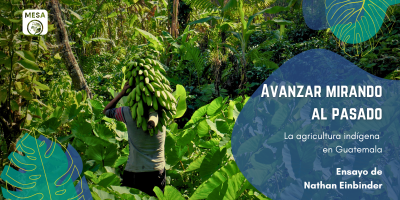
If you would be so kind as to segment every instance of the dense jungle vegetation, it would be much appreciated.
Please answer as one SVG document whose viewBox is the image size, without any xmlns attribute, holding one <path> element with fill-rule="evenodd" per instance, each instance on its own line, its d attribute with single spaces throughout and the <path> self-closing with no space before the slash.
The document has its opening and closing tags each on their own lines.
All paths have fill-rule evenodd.
<svg viewBox="0 0 400 200">
<path fill-rule="evenodd" d="M 235 164 L 230 146 L 230 138 L 235 120 L 249 97 L 275 69 L 294 56 L 309 49 L 321 48 L 330 50 L 343 56 L 364 70 L 379 77 L 390 79 L 400 79 L 400 9 L 398 5 L 390 7 L 380 32 L 373 42 L 369 41 L 359 45 L 351 45 L 338 41 L 329 29 L 317 31 L 309 29 L 303 20 L 302 0 L 161 0 L 157 1 L 141 0 L 5 0 L 0 2 L 0 172 L 9 164 L 8 154 L 16 150 L 16 143 L 24 133 L 56 139 L 64 145 L 70 144 L 80 153 L 84 166 L 82 174 L 86 177 L 94 199 L 146 199 L 153 198 L 137 190 L 120 186 L 120 175 L 126 163 L 129 152 L 127 129 L 123 123 L 105 117 L 101 111 L 121 89 L 127 64 L 134 54 L 146 46 L 150 46 L 159 52 L 158 59 L 164 66 L 173 90 L 178 90 L 187 108 L 183 116 L 167 127 L 166 145 L 167 185 L 164 194 L 157 193 L 158 199 L 269 199 L 257 191 L 244 177 Z M 49 13 L 49 32 L 43 36 L 27 36 L 22 33 L 22 13 L 23 9 L 46 9 Z M 17 189 L 0 179 L 0 186 L 12 190 Z M 124 100 L 118 105 L 123 106 Z"/>
</svg>

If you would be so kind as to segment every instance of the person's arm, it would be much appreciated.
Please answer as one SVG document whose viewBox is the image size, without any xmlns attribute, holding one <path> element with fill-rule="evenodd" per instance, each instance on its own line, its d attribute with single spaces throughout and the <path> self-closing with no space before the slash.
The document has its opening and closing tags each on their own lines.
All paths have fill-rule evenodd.
<svg viewBox="0 0 400 200">
<path fill-rule="evenodd" d="M 149 119 L 147 123 L 148 127 L 148 129 L 151 129 L 157 126 L 158 122 L 158 113 L 156 112 L 152 112 L 150 113 L 149 114 Z"/>
<path fill-rule="evenodd" d="M 122 91 L 109 103 L 107 105 L 104 109 L 103 112 L 104 115 L 108 109 L 110 109 L 115 108 L 115 107 L 119 101 L 123 96 L 127 96 L 129 94 L 125 92 L 127 91 L 126 90 L 131 87 L 130 86 L 128 82 L 126 82 Z"/>
<path fill-rule="evenodd" d="M 107 116 L 106 111 L 110 109 L 111 109 L 115 108 L 120 99 L 124 96 L 126 96 L 129 94 L 126 92 L 128 88 L 130 88 L 129 84 L 127 81 L 122 91 L 109 103 L 108 103 L 106 107 L 104 108 L 103 113 L 104 114 Z M 158 116 L 157 112 L 151 112 L 153 113 L 149 113 L 149 121 L 147 122 L 148 128 L 149 129 L 151 129 L 157 126 L 158 122 Z M 112 116 L 108 116 L 109 117 L 113 116 L 113 119 L 115 116 L 117 120 L 124 121 L 123 119 L 125 118 L 121 117 L 118 118 L 118 112 L 123 112 L 121 111 L 117 111 L 117 112 L 113 114 L 111 113 L 108 114 Z"/>
</svg>

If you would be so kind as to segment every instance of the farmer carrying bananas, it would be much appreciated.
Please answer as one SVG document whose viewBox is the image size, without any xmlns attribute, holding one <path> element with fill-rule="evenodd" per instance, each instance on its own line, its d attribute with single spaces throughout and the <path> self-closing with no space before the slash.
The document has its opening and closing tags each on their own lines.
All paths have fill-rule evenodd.
<svg viewBox="0 0 400 200">
<path fill-rule="evenodd" d="M 166 182 L 165 159 L 164 153 L 165 135 L 166 126 L 162 126 L 161 130 L 155 129 L 159 132 L 153 136 L 150 135 L 148 131 L 144 131 L 141 126 L 137 128 L 137 121 L 132 116 L 131 108 L 127 106 L 116 108 L 115 107 L 119 100 L 124 96 L 130 95 L 127 91 L 131 87 L 127 81 L 123 89 L 105 108 L 103 112 L 107 117 L 112 118 L 125 123 L 128 131 L 129 149 L 129 156 L 122 178 L 122 186 L 132 187 L 140 190 L 152 196 L 155 196 L 153 189 L 157 185 L 163 192 Z M 144 118 L 149 119 L 147 123 L 147 130 L 151 130 L 158 126 L 158 112 L 150 112 L 150 108 L 144 111 Z"/>
</svg>

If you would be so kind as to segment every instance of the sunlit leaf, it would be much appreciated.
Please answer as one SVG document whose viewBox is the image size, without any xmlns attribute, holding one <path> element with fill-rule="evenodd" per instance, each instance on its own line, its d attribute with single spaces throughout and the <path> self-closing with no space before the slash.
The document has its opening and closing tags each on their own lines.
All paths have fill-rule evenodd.
<svg viewBox="0 0 400 200">
<path fill-rule="evenodd" d="M 158 199 L 163 200 L 183 200 L 185 199 L 179 191 L 172 186 L 167 185 L 164 189 L 164 193 L 162 192 L 160 188 L 156 186 L 153 190 L 156 194 L 158 198 Z"/>
<path fill-rule="evenodd" d="M 218 190 L 219 186 L 221 186 L 223 183 L 236 174 L 240 173 L 241 174 L 235 162 L 232 161 L 213 174 L 213 176 L 199 186 L 194 193 L 190 198 L 190 200 L 201 199 L 206 199 L 213 191 Z"/>
<path fill-rule="evenodd" d="M 128 158 L 128 156 L 122 156 L 118 157 L 118 158 L 115 162 L 113 167 L 119 167 L 121 165 L 125 164 L 127 162 Z"/>
<path fill-rule="evenodd" d="M 39 45 L 46 51 L 47 51 L 47 47 L 44 41 L 45 41 L 43 37 L 44 36 L 41 36 L 39 41 Z"/>
<path fill-rule="evenodd" d="M 68 9 L 72 15 L 76 17 L 77 19 L 82 20 L 83 19 L 82 16 L 81 16 L 77 13 L 69 9 Z"/>
<path fill-rule="evenodd" d="M 17 64 L 19 64 L 26 69 L 32 72 L 41 72 L 41 71 L 36 63 L 32 61 L 26 60 L 21 60 L 17 62 L 19 63 Z"/>
<path fill-rule="evenodd" d="M 223 159 L 226 155 L 226 148 L 220 149 L 218 148 L 220 147 L 214 147 L 208 152 L 203 161 L 200 167 L 199 172 L 201 177 L 206 178 L 207 178 L 221 167 L 222 167 Z"/>
<path fill-rule="evenodd" d="M 95 194 L 97 194 L 99 199 L 101 200 L 105 199 L 110 200 L 114 200 L 115 198 L 115 196 L 106 192 L 101 190 L 94 187 L 92 189 Z M 95 197 L 94 195 L 93 197 Z"/>
<path fill-rule="evenodd" d="M 36 60 L 35 57 L 32 52 L 28 51 L 16 51 L 15 53 L 21 57 L 22 59 L 27 60 L 34 62 Z"/>
<path fill-rule="evenodd" d="M 138 32 L 153 44 L 155 48 L 159 49 L 163 49 L 161 42 L 156 38 L 158 37 L 156 37 L 150 33 L 141 29 L 137 28 L 134 29 Z"/>
<path fill-rule="evenodd" d="M 22 15 L 22 14 L 24 10 L 18 10 L 14 12 L 14 15 L 17 16 L 18 15 Z"/>
<path fill-rule="evenodd" d="M 176 115 L 173 117 L 175 118 L 179 118 L 183 116 L 186 111 L 187 107 L 186 102 L 186 93 L 185 88 L 181 85 L 177 84 L 179 85 L 176 85 L 176 89 L 173 93 L 173 97 L 174 96 L 176 100 L 180 100 L 177 102 Z"/>
<path fill-rule="evenodd" d="M 108 18 L 112 18 L 118 15 L 116 14 L 118 13 L 114 12 L 110 14 L 106 17 Z"/>
<path fill-rule="evenodd" d="M 10 22 L 15 23 L 19 23 L 23 20 L 19 19 L 9 19 Z"/>
<path fill-rule="evenodd" d="M 217 97 L 219 98 L 214 99 L 209 105 L 207 109 L 207 115 L 212 116 L 219 112 L 221 110 L 223 103 L 222 105 L 223 98 L 221 97 Z"/>
<path fill-rule="evenodd" d="M 61 57 L 59 53 L 57 53 L 54 55 L 54 59 L 61 60 Z"/>
<path fill-rule="evenodd" d="M 109 186 L 114 185 L 119 186 L 120 184 L 120 180 L 117 176 L 116 174 L 108 172 L 104 173 L 102 173 L 98 179 L 99 182 L 97 184 L 106 188 Z"/>
<path fill-rule="evenodd" d="M 197 132 L 199 136 L 200 137 L 201 137 L 205 136 L 209 134 L 209 125 L 207 123 L 206 119 L 203 119 L 197 126 Z"/>
<path fill-rule="evenodd" d="M 35 80 L 32 82 L 37 85 L 35 87 L 41 90 L 47 90 L 51 89 L 47 86 Z"/>
</svg>

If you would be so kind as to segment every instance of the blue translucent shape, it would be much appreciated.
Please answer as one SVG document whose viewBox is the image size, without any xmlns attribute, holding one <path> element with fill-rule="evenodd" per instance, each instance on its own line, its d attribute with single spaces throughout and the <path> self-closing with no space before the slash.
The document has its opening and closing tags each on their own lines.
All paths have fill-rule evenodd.
<svg viewBox="0 0 400 200">
<path fill-rule="evenodd" d="M 80 199 L 82 197 L 84 197 L 85 200 L 91 200 L 93 199 L 89 188 L 86 179 L 84 175 L 82 178 L 75 187 L 78 196 L 77 199 Z"/>
<path fill-rule="evenodd" d="M 79 176 L 79 174 L 82 169 L 82 160 L 72 146 L 67 147 L 67 152 L 72 152 L 72 156 L 68 159 L 65 152 L 62 149 L 60 145 L 53 142 L 42 136 L 38 140 L 26 133 L 16 144 L 16 149 L 25 154 L 23 155 L 13 152 L 7 158 L 20 169 L 17 171 L 9 166 L 5 166 L 1 174 L 1 178 L 7 183 L 19 188 L 17 191 L 12 191 L 2 188 L 2 193 L 5 198 L 10 199 L 71 199 L 77 197 L 82 197 L 85 199 L 92 199 L 90 192 L 87 194 L 88 186 L 84 177 L 78 182 L 80 183 L 79 194 L 77 194 L 77 190 L 73 183 Z"/>
<path fill-rule="evenodd" d="M 325 8 L 325 0 L 303 0 L 302 6 L 303 14 L 306 23 L 309 28 L 315 30 L 321 30 L 329 28 L 329 25 L 326 19 Z"/>
<path fill-rule="evenodd" d="M 339 55 L 328 50 L 316 49 L 304 52 L 292 58 L 275 71 L 271 75 L 264 83 L 268 85 L 279 85 L 279 88 L 296 85 L 312 86 L 319 85 L 322 89 L 321 97 L 261 97 L 263 85 L 258 88 L 242 109 L 235 124 L 232 134 L 232 153 L 239 168 L 249 182 L 264 194 L 274 200 L 301 199 L 307 200 L 328 199 L 399 199 L 400 193 L 400 164 L 399 160 L 400 142 L 400 82 L 378 78 L 362 70 Z M 325 89 L 327 85 L 366 86 L 382 86 L 382 97 L 325 97 Z M 332 121 L 332 108 L 345 109 L 356 108 L 358 113 L 361 109 L 374 108 L 382 108 L 382 120 L 341 120 L 337 118 Z M 357 132 L 359 136 L 371 135 L 378 136 L 380 139 L 351 139 L 297 140 L 295 135 L 321 135 L 325 133 L 329 135 L 351 135 Z M 375 168 L 383 171 L 383 175 L 362 175 L 361 177 L 349 175 L 336 175 L 338 167 L 345 170 L 366 170 L 370 173 Z M 382 189 L 340 189 L 340 182 L 354 183 L 367 183 L 382 184 Z M 335 150 L 340 146 L 344 148 L 381 148 L 383 153 L 340 153 Z M 305 183 L 316 184 L 321 182 L 325 184 L 337 184 L 337 190 L 331 189 L 305 189 Z M 327 120 L 311 120 L 314 108 L 323 109 Z M 322 148 L 332 148 L 332 153 L 324 153 Z M 284 139 L 290 134 L 294 135 L 295 139 Z M 305 89 L 301 92 L 304 96 Z"/>
</svg>

